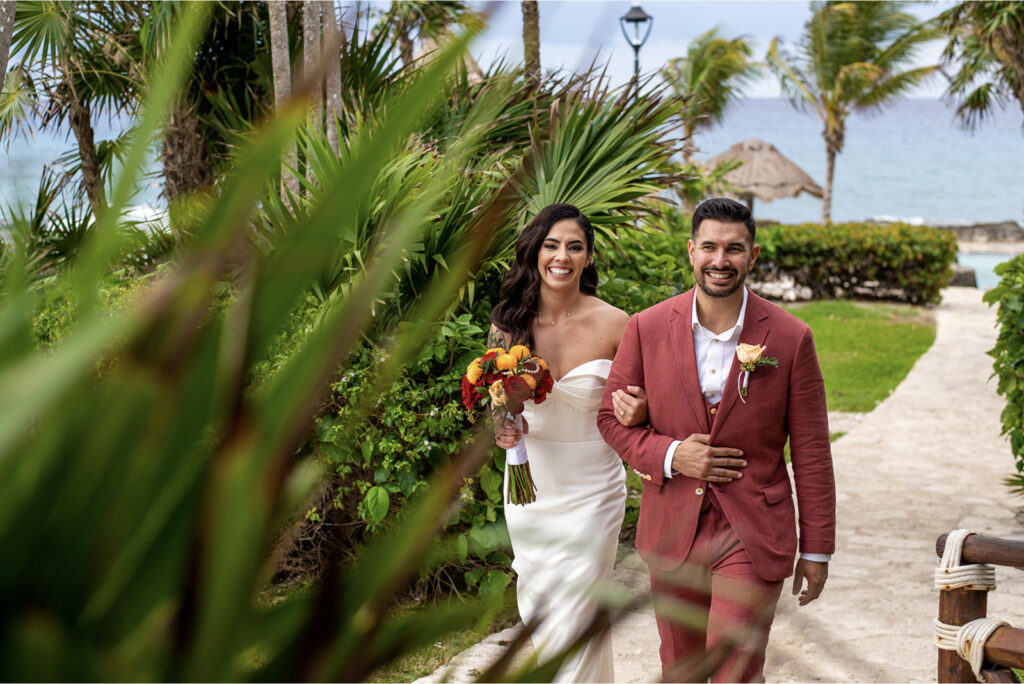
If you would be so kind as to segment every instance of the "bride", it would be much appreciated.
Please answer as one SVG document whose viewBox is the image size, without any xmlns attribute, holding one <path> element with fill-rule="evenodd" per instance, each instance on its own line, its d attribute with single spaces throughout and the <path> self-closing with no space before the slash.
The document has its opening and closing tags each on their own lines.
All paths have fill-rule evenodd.
<svg viewBox="0 0 1024 684">
<path fill-rule="evenodd" d="M 489 347 L 525 344 L 547 362 L 555 383 L 544 404 L 527 403 L 522 434 L 510 423 L 495 424 L 496 445 L 508 449 L 524 438 L 537 493 L 536 501 L 524 506 L 506 505 L 505 514 L 514 554 L 518 606 L 523 623 L 537 625 L 532 639 L 542 662 L 576 641 L 599 609 L 592 590 L 610 580 L 626 499 L 625 472 L 618 456 L 601 438 L 595 420 L 611 365 L 629 315 L 596 297 L 598 275 L 593 263 L 594 231 L 586 217 L 574 206 L 556 203 L 541 210 L 516 241 L 516 258 L 501 288 L 502 299 L 492 311 Z M 559 670 L 558 681 L 613 682 L 611 639 L 607 631 L 584 644 Z M 647 401 L 642 389 L 629 387 L 635 396 L 617 393 L 613 400 L 619 421 L 630 427 L 647 421 Z"/>
</svg>

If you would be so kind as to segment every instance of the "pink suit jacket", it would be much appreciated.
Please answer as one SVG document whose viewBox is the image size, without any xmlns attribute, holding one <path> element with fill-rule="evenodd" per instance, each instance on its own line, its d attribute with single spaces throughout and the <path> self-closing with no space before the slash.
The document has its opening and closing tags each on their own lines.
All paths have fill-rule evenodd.
<svg viewBox="0 0 1024 684">
<path fill-rule="evenodd" d="M 720 507 L 745 548 L 757 573 L 766 581 L 778 581 L 792 574 L 798 543 L 791 485 L 783 453 L 788 436 L 799 511 L 799 552 L 833 554 L 835 533 L 835 492 L 823 380 L 809 327 L 788 313 L 750 292 L 740 342 L 766 346 L 765 356 L 778 358 L 779 367 L 759 366 L 750 376 L 745 404 L 740 400 L 738 386 L 739 364 L 735 357 L 711 428 L 698 380 L 691 323 L 693 289 L 634 315 L 628 322 L 608 379 L 597 424 L 606 442 L 644 479 L 636 547 L 650 567 L 665 571 L 680 565 L 690 552 L 705 491 L 713 489 Z M 670 443 L 695 433 L 710 434 L 710 445 L 741 449 L 747 462 L 742 478 L 725 484 L 711 483 L 677 474 L 669 480 L 664 477 L 664 458 Z M 614 418 L 611 393 L 628 385 L 644 386 L 649 400 L 649 427 L 624 427 Z"/>
</svg>

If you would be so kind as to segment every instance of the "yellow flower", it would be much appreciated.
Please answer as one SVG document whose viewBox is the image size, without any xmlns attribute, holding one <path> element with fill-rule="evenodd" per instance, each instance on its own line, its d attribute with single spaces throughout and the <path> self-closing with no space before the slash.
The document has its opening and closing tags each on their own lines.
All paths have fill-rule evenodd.
<svg viewBox="0 0 1024 684">
<path fill-rule="evenodd" d="M 481 365 L 482 358 L 478 357 L 469 364 L 465 373 L 466 377 L 471 384 L 475 384 L 483 374 L 483 369 Z"/>
<path fill-rule="evenodd" d="M 533 359 L 541 370 L 547 370 L 548 366 L 546 362 L 540 357 L 534 356 Z"/>
<path fill-rule="evenodd" d="M 765 349 L 764 346 L 741 343 L 737 345 L 736 352 L 737 357 L 741 364 L 755 364 L 760 360 Z"/>
<path fill-rule="evenodd" d="M 525 373 L 520 376 L 529 386 L 532 390 L 536 389 L 537 383 L 535 376 L 529 373 Z"/>
<path fill-rule="evenodd" d="M 505 353 L 506 354 L 501 354 L 495 359 L 496 367 L 500 370 L 512 370 L 518 365 L 518 361 L 516 357 L 511 354 Z"/>
<path fill-rule="evenodd" d="M 489 353 L 494 352 L 498 355 L 506 354 L 506 350 L 502 347 L 494 347 L 496 348 L 491 348 L 486 351 L 485 355 Z"/>
<path fill-rule="evenodd" d="M 524 345 L 514 345 L 509 349 L 508 353 L 513 356 L 520 361 L 530 355 L 530 349 Z"/>
<path fill-rule="evenodd" d="M 504 406 L 507 400 L 507 396 L 505 392 L 504 385 L 502 380 L 496 380 L 489 388 L 489 392 L 495 407 Z"/>
</svg>

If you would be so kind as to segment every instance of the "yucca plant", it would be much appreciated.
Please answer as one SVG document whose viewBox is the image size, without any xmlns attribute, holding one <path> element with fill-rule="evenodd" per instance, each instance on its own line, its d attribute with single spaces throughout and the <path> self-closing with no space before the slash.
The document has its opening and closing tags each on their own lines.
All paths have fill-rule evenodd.
<svg viewBox="0 0 1024 684">
<path fill-rule="evenodd" d="M 348 568 L 335 565 L 315 590 L 268 607 L 255 599 L 264 584 L 269 543 L 280 526 L 320 477 L 314 462 L 295 463 L 294 453 L 328 381 L 370 320 L 366 304 L 392 284 L 390 275 L 426 221 L 428 205 L 419 201 L 398 214 L 382 232 L 382 247 L 336 301 L 307 340 L 266 386 L 249 391 L 244 380 L 283 326 L 297 299 L 331 266 L 331 245 L 340 225 L 353 225 L 357 208 L 413 124 L 463 47 L 455 43 L 388 108 L 390 115 L 352 140 L 353 159 L 326 201 L 267 255 L 250 248 L 249 220 L 278 167 L 280 152 L 306 117 L 300 99 L 284 110 L 239 156 L 181 255 L 130 308 L 113 316 L 96 306 L 96 292 L 126 241 L 114 223 L 162 117 L 172 106 L 204 19 L 203 4 L 187 7 L 161 67 L 154 72 L 148 105 L 110 203 L 69 269 L 51 287 L 74 299 L 78 318 L 61 343 L 46 353 L 31 349 L 28 320 L 41 295 L 28 288 L 27 252 L 15 248 L 3 268 L 0 307 L 0 477 L 5 484 L 0 510 L 0 541 L 10 555 L 0 574 L 0 671 L 6 680 L 359 680 L 374 667 L 452 627 L 472 624 L 487 607 L 479 602 L 452 603 L 396 621 L 386 617 L 394 594 L 426 556 L 464 477 L 472 473 L 484 450 L 478 444 L 448 466 L 395 530 Z M 488 232 L 515 197 L 499 191 L 479 214 L 459 253 L 451 255 L 452 276 L 441 278 L 412 316 L 413 328 L 445 309 L 485 244 Z M 235 292 L 226 300 L 219 295 L 225 283 Z M 407 342 L 394 347 L 398 364 Z M 448 163 L 457 169 L 458 148 Z"/>
</svg>

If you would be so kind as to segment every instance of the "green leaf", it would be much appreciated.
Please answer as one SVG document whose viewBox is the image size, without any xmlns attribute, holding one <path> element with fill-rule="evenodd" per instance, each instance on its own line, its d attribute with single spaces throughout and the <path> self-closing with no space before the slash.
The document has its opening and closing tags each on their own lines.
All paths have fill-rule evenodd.
<svg viewBox="0 0 1024 684">
<path fill-rule="evenodd" d="M 500 503 L 502 495 L 503 480 L 502 476 L 496 472 L 489 466 L 485 466 L 480 473 L 480 480 L 481 486 L 490 501 Z"/>
<path fill-rule="evenodd" d="M 367 513 L 370 517 L 371 521 L 375 523 L 380 522 L 386 515 L 389 509 L 390 503 L 390 496 L 386 488 L 379 486 L 374 486 L 369 489 L 364 498 L 364 503 Z"/>
</svg>

